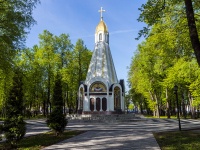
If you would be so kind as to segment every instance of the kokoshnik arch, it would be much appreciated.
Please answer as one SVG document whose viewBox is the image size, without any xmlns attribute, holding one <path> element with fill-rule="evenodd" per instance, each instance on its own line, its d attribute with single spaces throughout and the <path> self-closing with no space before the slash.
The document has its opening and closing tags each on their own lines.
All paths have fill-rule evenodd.
<svg viewBox="0 0 200 150">
<path fill-rule="evenodd" d="M 78 110 L 79 114 L 103 114 L 124 113 L 124 97 L 125 91 L 124 80 L 118 81 L 113 61 L 111 53 L 109 46 L 109 34 L 108 29 L 103 19 L 102 13 L 106 11 L 101 8 L 99 11 L 101 15 L 100 21 L 96 28 L 95 35 L 95 47 L 93 53 L 88 70 L 86 80 L 80 83 L 78 94 Z"/>
</svg>

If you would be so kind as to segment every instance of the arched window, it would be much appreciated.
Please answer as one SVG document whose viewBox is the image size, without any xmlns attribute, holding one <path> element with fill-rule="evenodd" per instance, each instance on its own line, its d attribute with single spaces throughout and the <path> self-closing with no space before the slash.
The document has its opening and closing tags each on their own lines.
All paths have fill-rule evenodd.
<svg viewBox="0 0 200 150">
<path fill-rule="evenodd" d="M 121 101 L 120 88 L 119 87 L 115 87 L 114 90 L 114 109 L 116 110 L 121 109 Z"/>
<path fill-rule="evenodd" d="M 99 41 L 102 41 L 102 33 L 100 33 L 99 36 Z"/>
<path fill-rule="evenodd" d="M 99 111 L 100 111 L 100 98 L 96 98 L 96 110 Z"/>
<path fill-rule="evenodd" d="M 104 97 L 102 100 L 102 110 L 105 111 L 107 110 L 107 99 Z"/>
<path fill-rule="evenodd" d="M 90 98 L 90 110 L 93 111 L 94 111 L 94 98 Z"/>
</svg>

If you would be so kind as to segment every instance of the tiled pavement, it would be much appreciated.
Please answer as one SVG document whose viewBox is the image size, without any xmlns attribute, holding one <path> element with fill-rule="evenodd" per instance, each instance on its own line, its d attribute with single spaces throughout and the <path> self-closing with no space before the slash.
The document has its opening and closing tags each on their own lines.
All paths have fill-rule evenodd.
<svg viewBox="0 0 200 150">
<path fill-rule="evenodd" d="M 68 123 L 67 129 L 78 130 L 83 130 L 88 131 L 82 134 L 72 138 L 56 144 L 45 148 L 44 150 L 50 150 L 57 149 L 62 150 L 66 149 L 69 150 L 73 150 L 86 149 L 84 150 L 93 149 L 128 150 L 146 150 L 144 149 L 153 150 L 158 150 L 160 149 L 154 137 L 152 132 L 155 132 L 171 130 L 178 130 L 178 124 L 177 120 L 173 119 L 144 119 L 140 120 L 128 122 L 122 122 L 108 123 L 87 121 L 85 122 L 79 122 L 73 121 Z M 196 128 L 200 127 L 200 120 L 195 120 L 190 119 L 186 120 L 181 120 L 182 126 L 183 129 Z"/>
<path fill-rule="evenodd" d="M 82 134 L 51 146 L 45 148 L 45 150 L 50 150 L 57 149 L 62 150 L 87 149 L 85 150 L 92 149 L 109 149 L 132 150 L 130 149 L 137 150 L 144 150 L 142 149 L 155 150 L 160 149 L 154 137 L 153 136 L 152 132 L 156 132 L 174 130 L 178 130 L 178 121 L 175 119 L 149 119 L 143 118 L 140 120 L 134 120 L 127 122 L 114 122 L 110 123 L 86 121 L 69 121 L 68 125 L 67 125 L 66 129 L 71 130 L 85 130 L 86 132 Z M 40 133 L 45 132 L 50 130 L 46 125 L 45 120 L 39 119 L 41 120 L 27 120 L 27 132 L 26 136 L 34 135 Z M 188 119 L 181 119 L 182 130 L 185 130 L 193 128 L 197 128 L 200 129 L 200 120 Z"/>
<path fill-rule="evenodd" d="M 60 149 L 75 150 L 92 150 L 96 149 L 101 150 L 103 149 L 110 150 L 158 150 L 160 149 L 155 139 L 152 134 L 153 133 L 147 132 L 133 132 L 120 130 L 116 131 L 112 130 L 113 131 L 88 131 L 80 135 L 51 146 L 45 148 L 44 150 L 52 150 L 57 149 L 62 150 Z"/>
</svg>

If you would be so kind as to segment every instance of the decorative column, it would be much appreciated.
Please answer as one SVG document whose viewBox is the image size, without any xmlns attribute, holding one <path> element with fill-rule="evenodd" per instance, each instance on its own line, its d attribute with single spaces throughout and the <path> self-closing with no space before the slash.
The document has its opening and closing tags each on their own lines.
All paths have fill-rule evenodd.
<svg viewBox="0 0 200 150">
<path fill-rule="evenodd" d="M 94 98 L 94 111 L 96 111 L 96 98 Z"/>
<path fill-rule="evenodd" d="M 109 111 L 109 107 L 110 107 L 109 103 L 110 99 L 109 101 L 109 96 L 107 96 L 107 102 L 106 100 L 107 104 L 107 110 L 105 111 Z"/>
<path fill-rule="evenodd" d="M 102 98 L 100 98 L 100 111 L 102 111 Z"/>
</svg>

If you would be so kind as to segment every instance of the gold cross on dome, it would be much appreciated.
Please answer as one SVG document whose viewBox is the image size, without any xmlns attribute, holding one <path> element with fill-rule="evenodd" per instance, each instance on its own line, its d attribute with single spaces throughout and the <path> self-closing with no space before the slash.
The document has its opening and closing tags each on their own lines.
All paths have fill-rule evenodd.
<svg viewBox="0 0 200 150">
<path fill-rule="evenodd" d="M 103 19 L 103 12 L 105 12 L 105 9 L 104 11 L 102 6 L 101 9 L 97 12 L 100 12 L 101 18 L 101 22 Z"/>
</svg>

